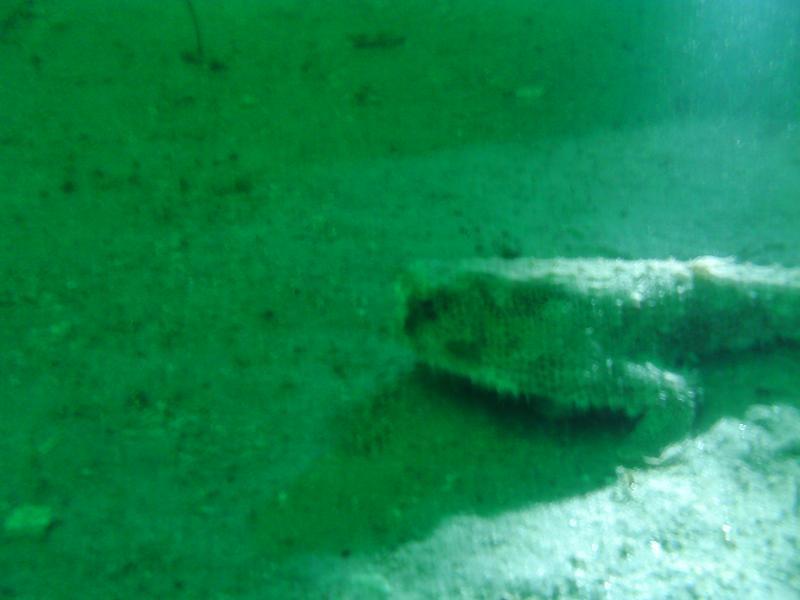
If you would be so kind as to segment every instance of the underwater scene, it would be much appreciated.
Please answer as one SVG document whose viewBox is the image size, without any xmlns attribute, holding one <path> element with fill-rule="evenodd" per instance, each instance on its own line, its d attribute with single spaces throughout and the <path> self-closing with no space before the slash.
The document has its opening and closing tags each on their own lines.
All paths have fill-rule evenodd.
<svg viewBox="0 0 800 600">
<path fill-rule="evenodd" d="M 794 0 L 64 0 L 0 0 L 0 599 L 329 599 L 334 600 L 797 599 L 800 588 L 800 3 Z"/>
</svg>

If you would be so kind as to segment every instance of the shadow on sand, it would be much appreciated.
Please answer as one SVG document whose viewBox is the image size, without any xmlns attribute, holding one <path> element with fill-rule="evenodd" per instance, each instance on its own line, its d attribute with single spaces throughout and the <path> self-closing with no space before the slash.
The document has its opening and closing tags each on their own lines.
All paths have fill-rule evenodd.
<svg viewBox="0 0 800 600">
<path fill-rule="evenodd" d="M 269 501 L 258 522 L 257 534 L 268 553 L 275 558 L 307 552 L 337 553 L 343 555 L 389 547 L 423 537 L 449 516 L 460 514 L 491 515 L 543 502 L 582 494 L 614 482 L 621 455 L 637 456 L 625 445 L 631 422 L 605 414 L 556 422 L 544 419 L 529 407 L 501 401 L 459 381 L 418 369 L 378 392 L 346 414 L 338 415 L 333 426 L 337 438 L 332 451 L 318 460 L 288 488 Z"/>
</svg>

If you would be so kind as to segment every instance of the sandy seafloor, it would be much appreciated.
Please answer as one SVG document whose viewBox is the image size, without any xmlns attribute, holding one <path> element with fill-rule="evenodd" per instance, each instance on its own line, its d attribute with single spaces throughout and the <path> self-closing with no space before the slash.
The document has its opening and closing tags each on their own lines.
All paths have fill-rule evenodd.
<svg viewBox="0 0 800 600">
<path fill-rule="evenodd" d="M 547 95 L 578 93 L 545 69 L 526 77 L 456 60 L 470 19 L 448 2 L 427 18 L 449 18 L 452 47 L 423 28 L 398 45 L 386 31 L 413 31 L 414 19 L 404 13 L 376 22 L 382 3 L 348 4 L 336 20 L 324 4 L 275 3 L 267 16 L 284 27 L 259 38 L 258 19 L 236 19 L 221 9 L 208 40 L 205 67 L 179 57 L 192 44 L 180 5 L 160 16 L 132 1 L 113 11 L 103 3 L 8 3 L 0 53 L 4 82 L 0 142 L 0 517 L 0 598 L 489 598 L 797 598 L 800 594 L 800 352 L 791 346 L 720 358 L 699 368 L 705 400 L 694 434 L 659 457 L 632 458 L 624 423 L 587 420 L 555 423 L 419 369 L 397 335 L 395 278 L 410 261 L 498 255 L 648 257 L 730 256 L 763 264 L 800 265 L 800 122 L 749 115 L 690 114 L 681 102 L 657 118 L 606 124 L 523 131 L 526 120 L 563 118 Z M 419 46 L 439 57 L 418 97 L 385 76 L 387 66 L 403 64 L 411 75 L 424 61 Z M 45 526 L 14 527 L 10 517 L 25 506 L 43 507 Z M 493 64 L 506 64 L 492 37 L 475 25 Z M 496 23 L 498 41 L 515 32 L 512 18 Z M 386 47 L 360 49 L 354 40 L 379 39 Z M 587 84 L 599 104 L 614 101 Z"/>
</svg>

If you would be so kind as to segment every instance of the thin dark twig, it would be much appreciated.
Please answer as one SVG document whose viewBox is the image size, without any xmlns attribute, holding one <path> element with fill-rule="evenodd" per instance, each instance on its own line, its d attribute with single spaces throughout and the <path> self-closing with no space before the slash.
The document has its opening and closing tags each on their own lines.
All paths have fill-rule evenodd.
<svg viewBox="0 0 800 600">
<path fill-rule="evenodd" d="M 204 63 L 204 47 L 202 35 L 198 17 L 192 0 L 185 0 L 185 3 L 189 12 L 194 31 L 196 44 L 194 59 L 199 63 Z"/>
</svg>

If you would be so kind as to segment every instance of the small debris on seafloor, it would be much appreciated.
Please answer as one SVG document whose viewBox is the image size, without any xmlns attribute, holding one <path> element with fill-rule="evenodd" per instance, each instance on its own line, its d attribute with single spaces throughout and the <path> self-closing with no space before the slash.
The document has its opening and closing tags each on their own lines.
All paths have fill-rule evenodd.
<svg viewBox="0 0 800 600">
<path fill-rule="evenodd" d="M 37 539 L 43 538 L 51 528 L 55 521 L 52 508 L 48 506 L 40 505 L 25 504 L 17 507 L 11 512 L 5 520 L 3 529 L 6 534 L 11 537 Z"/>
<path fill-rule="evenodd" d="M 548 89 L 542 84 L 528 84 L 515 89 L 513 95 L 516 100 L 523 103 L 538 103 L 545 95 Z"/>
</svg>

